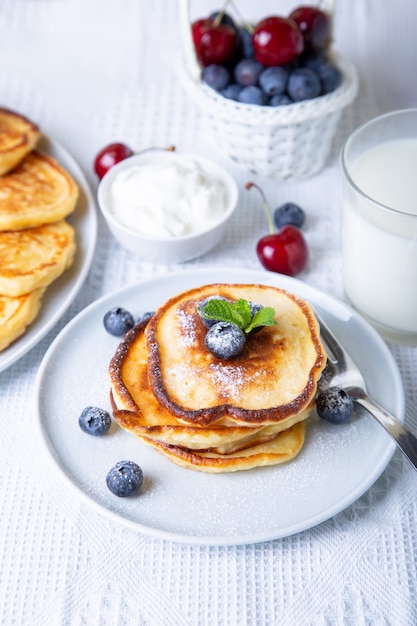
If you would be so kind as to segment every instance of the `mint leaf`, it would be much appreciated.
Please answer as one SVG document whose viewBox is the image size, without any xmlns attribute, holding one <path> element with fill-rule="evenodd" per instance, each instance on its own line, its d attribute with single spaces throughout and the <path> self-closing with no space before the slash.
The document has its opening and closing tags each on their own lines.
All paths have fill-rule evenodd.
<svg viewBox="0 0 417 626">
<path fill-rule="evenodd" d="M 247 300 L 239 299 L 234 304 L 235 309 L 239 314 L 242 318 L 243 324 L 242 328 L 246 328 L 251 321 L 252 317 L 250 306 Z"/>
<path fill-rule="evenodd" d="M 233 323 L 243 330 L 244 326 L 244 320 L 242 316 L 235 307 L 234 303 L 223 300 L 212 299 L 208 302 L 205 307 L 198 307 L 198 312 L 203 318 L 208 319 Z"/>
<path fill-rule="evenodd" d="M 203 307 L 197 307 L 199 315 L 205 319 L 233 323 L 243 330 L 248 333 L 256 327 L 277 325 L 274 318 L 275 310 L 271 307 L 264 307 L 258 311 L 252 316 L 251 310 L 248 300 L 240 299 L 233 303 L 225 300 L 216 299 L 212 299 Z"/>
<path fill-rule="evenodd" d="M 274 318 L 275 310 L 271 307 L 264 307 L 257 312 L 256 312 L 245 331 L 248 333 L 252 330 L 257 327 L 264 326 L 272 326 L 277 324 Z"/>
</svg>

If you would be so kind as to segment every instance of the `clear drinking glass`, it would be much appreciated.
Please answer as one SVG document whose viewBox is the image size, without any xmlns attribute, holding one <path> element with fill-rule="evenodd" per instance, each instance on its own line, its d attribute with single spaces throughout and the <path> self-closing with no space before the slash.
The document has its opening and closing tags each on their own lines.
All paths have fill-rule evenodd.
<svg viewBox="0 0 417 626">
<path fill-rule="evenodd" d="M 346 142 L 341 151 L 341 165 L 343 180 L 343 274 L 345 293 L 351 303 L 380 333 L 386 340 L 407 345 L 417 345 L 417 108 L 391 112 L 374 119 L 355 130 Z"/>
</svg>

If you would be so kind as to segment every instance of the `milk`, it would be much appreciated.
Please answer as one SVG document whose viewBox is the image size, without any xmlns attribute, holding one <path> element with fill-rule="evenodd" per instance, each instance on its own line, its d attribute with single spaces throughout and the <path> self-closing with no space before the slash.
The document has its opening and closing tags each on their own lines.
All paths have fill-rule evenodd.
<svg viewBox="0 0 417 626">
<path fill-rule="evenodd" d="M 402 338 L 409 343 L 413 334 L 417 343 L 417 139 L 394 139 L 375 146 L 363 153 L 350 167 L 350 177 L 362 193 L 350 185 L 346 185 L 343 227 L 344 281 L 346 294 L 356 308 L 376 326 L 386 338 L 397 340 Z"/>
</svg>

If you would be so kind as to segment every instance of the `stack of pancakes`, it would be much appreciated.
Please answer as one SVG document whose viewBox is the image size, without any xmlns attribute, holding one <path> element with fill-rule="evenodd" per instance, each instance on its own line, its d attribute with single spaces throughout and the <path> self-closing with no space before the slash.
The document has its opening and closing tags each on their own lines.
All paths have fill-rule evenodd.
<svg viewBox="0 0 417 626">
<path fill-rule="evenodd" d="M 169 300 L 157 310 L 148 323 L 139 323 L 124 336 L 110 364 L 109 371 L 114 419 L 125 429 L 181 466 L 207 472 L 226 472 L 282 463 L 295 457 L 303 446 L 308 417 L 315 404 L 316 386 L 326 362 L 326 355 L 320 340 L 318 324 L 310 307 L 305 301 L 281 289 L 263 285 L 212 284 L 186 291 Z M 209 296 L 220 296 L 232 301 L 242 298 L 250 302 L 274 308 L 276 324 L 249 334 L 243 352 L 232 359 L 222 361 L 209 352 L 204 343 L 207 330 L 197 310 Z"/>
<path fill-rule="evenodd" d="M 21 335 L 38 314 L 45 289 L 54 281 L 72 264 L 76 249 L 74 228 L 64 220 L 75 208 L 79 192 L 77 185 L 68 173 L 51 157 L 35 149 L 42 134 L 37 126 L 21 115 L 0 107 L 0 352 L 7 347 Z"/>
</svg>

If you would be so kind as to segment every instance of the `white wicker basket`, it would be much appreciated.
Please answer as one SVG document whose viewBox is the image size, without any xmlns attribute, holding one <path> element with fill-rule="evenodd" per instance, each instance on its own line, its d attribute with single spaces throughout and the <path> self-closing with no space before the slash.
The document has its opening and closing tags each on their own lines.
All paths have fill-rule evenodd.
<svg viewBox="0 0 417 626">
<path fill-rule="evenodd" d="M 206 134 L 217 149 L 230 160 L 250 173 L 281 180 L 303 178 L 318 173 L 325 166 L 343 109 L 354 101 L 359 87 L 358 76 L 353 64 L 333 52 L 332 57 L 344 76 L 342 83 L 335 91 L 323 96 L 281 107 L 272 107 L 242 104 L 228 99 L 201 82 L 201 71 L 196 58 L 192 39 L 188 0 L 180 0 L 184 48 L 184 56 L 180 66 L 180 77 L 189 94 L 201 106 Z"/>
</svg>

